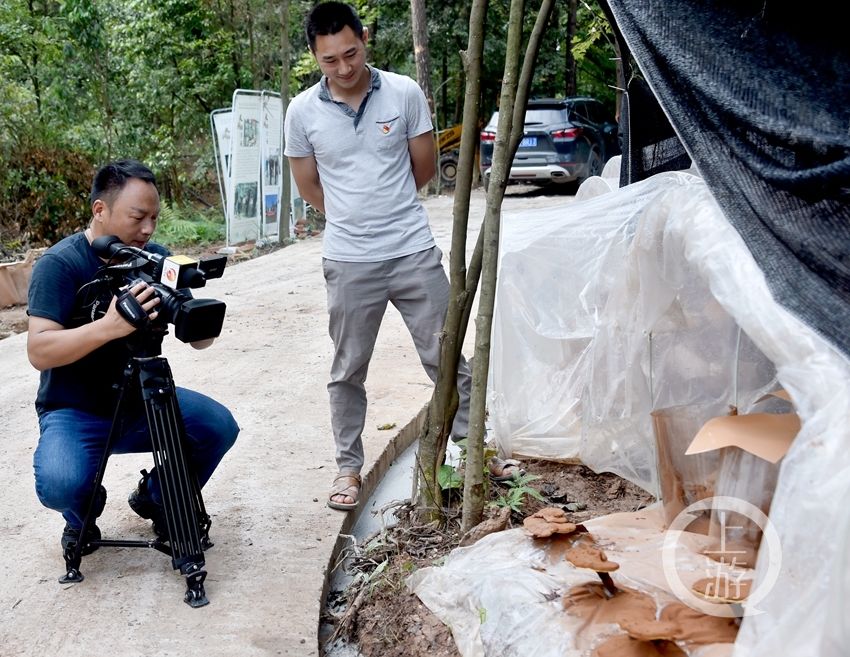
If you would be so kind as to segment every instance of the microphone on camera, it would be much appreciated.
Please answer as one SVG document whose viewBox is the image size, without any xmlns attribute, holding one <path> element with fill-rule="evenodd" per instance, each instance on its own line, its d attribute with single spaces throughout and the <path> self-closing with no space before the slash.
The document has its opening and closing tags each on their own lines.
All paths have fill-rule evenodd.
<svg viewBox="0 0 850 657">
<path fill-rule="evenodd" d="M 139 248 L 124 244 L 121 239 L 114 235 L 108 235 L 95 238 L 91 243 L 91 247 L 100 258 L 111 260 L 119 256 L 137 256 L 154 263 L 158 263 L 162 260 L 163 256 L 145 251 Z"/>
<path fill-rule="evenodd" d="M 173 289 L 203 287 L 207 278 L 221 277 L 224 265 L 217 257 L 201 263 L 194 259 L 183 255 L 166 256 L 124 244 L 115 234 L 95 238 L 90 245 L 99 257 L 109 261 L 132 257 L 137 258 L 112 267 L 132 270 L 141 269 L 153 279 Z"/>
</svg>

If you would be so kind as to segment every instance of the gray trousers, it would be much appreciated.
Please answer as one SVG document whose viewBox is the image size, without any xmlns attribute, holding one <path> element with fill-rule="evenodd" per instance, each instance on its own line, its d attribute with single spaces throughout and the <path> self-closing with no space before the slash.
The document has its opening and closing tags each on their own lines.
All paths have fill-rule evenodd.
<svg viewBox="0 0 850 657">
<path fill-rule="evenodd" d="M 323 259 L 323 267 L 328 297 L 329 331 L 335 350 L 328 387 L 337 465 L 341 473 L 360 473 L 364 462 L 362 438 L 367 406 L 365 382 L 378 333 L 388 302 L 392 303 L 400 313 L 412 337 L 425 371 L 432 381 L 436 381 L 440 351 L 439 335 L 442 331 L 448 305 L 449 283 L 441 262 L 442 254 L 437 246 L 411 255 L 381 262 L 342 262 Z M 462 358 L 458 368 L 459 407 L 452 428 L 452 436 L 466 436 L 468 432 L 471 374 L 466 360 Z"/>
</svg>

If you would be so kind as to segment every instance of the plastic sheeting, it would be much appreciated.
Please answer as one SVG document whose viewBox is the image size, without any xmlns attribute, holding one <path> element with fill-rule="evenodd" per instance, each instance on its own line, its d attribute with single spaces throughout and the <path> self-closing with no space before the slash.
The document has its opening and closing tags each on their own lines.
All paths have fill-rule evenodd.
<svg viewBox="0 0 850 657">
<path fill-rule="evenodd" d="M 443 566 L 418 570 L 408 581 L 409 586 L 428 608 L 450 627 L 462 657 L 514 655 L 525 657 L 578 657 L 589 654 L 610 636 L 623 633 L 618 625 L 611 623 L 588 629 L 585 621 L 566 612 L 563 605 L 564 594 L 574 587 L 599 581 L 592 571 L 575 568 L 554 550 L 551 539 L 533 540 L 521 528 L 487 536 L 471 547 L 454 550 Z M 610 575 L 617 586 L 645 593 L 653 599 L 658 610 L 678 600 L 670 593 L 663 569 L 662 554 L 665 538 L 660 510 L 656 506 L 637 513 L 616 514 L 585 523 L 597 543 L 604 547 L 606 556 L 621 566 Z M 717 564 L 698 552 L 708 546 L 707 537 L 684 533 L 676 551 L 675 570 L 680 581 L 688 587 L 717 570 Z M 711 644 L 688 649 L 690 657 L 729 657 L 733 644 Z M 751 571 L 738 568 L 736 576 L 749 578 Z"/>
<path fill-rule="evenodd" d="M 702 180 L 696 175 L 667 173 L 616 190 L 579 193 L 584 198 L 544 216 L 542 211 L 505 219 L 493 343 L 490 413 L 498 444 L 504 452 L 551 458 L 578 458 L 597 471 L 613 471 L 654 492 L 657 486 L 651 411 L 685 405 L 735 404 L 744 412 L 777 383 L 789 392 L 803 424 L 781 466 L 769 517 L 780 538 L 782 564 L 777 581 L 759 607 L 766 612 L 744 620 L 734 656 L 845 655 L 850 637 L 850 592 L 847 588 L 848 500 L 850 486 L 850 362 L 835 348 L 773 300 L 763 274 L 737 232 L 731 227 Z M 763 543 L 756 571 L 756 587 L 764 577 L 770 561 Z"/>
<path fill-rule="evenodd" d="M 504 455 L 562 459 L 578 459 L 581 435 L 582 398 L 587 381 L 588 349 L 611 273 L 622 269 L 637 220 L 654 197 L 670 186 L 687 185 L 693 176 L 671 172 L 649 184 L 633 184 L 618 195 L 617 208 L 604 196 L 519 214 L 504 214 L 500 236 L 499 272 L 494 311 L 488 399 L 490 422 L 498 449 Z M 617 159 L 606 170 L 606 177 L 591 177 L 581 186 L 578 198 L 592 188 L 603 194 L 616 187 Z M 652 488 L 647 471 L 636 482 Z"/>
</svg>

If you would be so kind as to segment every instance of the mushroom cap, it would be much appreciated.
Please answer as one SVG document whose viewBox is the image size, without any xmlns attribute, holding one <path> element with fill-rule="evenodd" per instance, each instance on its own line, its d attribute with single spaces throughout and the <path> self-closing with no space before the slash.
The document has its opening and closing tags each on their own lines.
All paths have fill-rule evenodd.
<svg viewBox="0 0 850 657">
<path fill-rule="evenodd" d="M 684 640 L 689 645 L 704 645 L 718 643 L 734 643 L 738 632 L 738 627 L 733 618 L 706 615 L 679 602 L 675 602 L 667 605 L 662 609 L 660 619 L 675 621 L 681 629 L 680 639 Z"/>
<path fill-rule="evenodd" d="M 686 657 L 686 653 L 674 643 L 669 641 L 644 642 L 636 640 L 626 635 L 615 635 L 595 649 L 592 657 Z"/>
<path fill-rule="evenodd" d="M 536 538 L 544 538 L 552 536 L 554 534 L 569 534 L 575 531 L 577 527 L 575 524 L 567 522 L 551 522 L 539 517 L 531 516 L 524 519 L 523 524 L 526 531 L 532 536 Z"/>
<path fill-rule="evenodd" d="M 668 620 L 657 620 L 649 621 L 641 619 L 634 619 L 631 618 L 619 620 L 620 627 L 628 633 L 630 637 L 643 641 L 668 640 L 674 640 L 682 635 L 681 628 L 677 622 Z"/>
<path fill-rule="evenodd" d="M 545 538 L 557 534 L 569 534 L 573 532 L 577 529 L 577 525 L 568 521 L 566 517 L 566 513 L 562 509 L 555 507 L 546 507 L 525 518 L 523 522 L 523 526 L 530 535 L 536 538 Z"/>
<path fill-rule="evenodd" d="M 563 509 L 556 507 L 545 507 L 534 513 L 531 517 L 541 518 L 549 522 L 564 523 L 568 522 L 565 511 Z"/>
<path fill-rule="evenodd" d="M 565 559 L 577 567 L 584 568 L 588 568 L 598 572 L 611 572 L 619 569 L 619 564 L 608 560 L 607 555 L 600 548 L 584 544 L 576 544 L 564 553 Z"/>
</svg>

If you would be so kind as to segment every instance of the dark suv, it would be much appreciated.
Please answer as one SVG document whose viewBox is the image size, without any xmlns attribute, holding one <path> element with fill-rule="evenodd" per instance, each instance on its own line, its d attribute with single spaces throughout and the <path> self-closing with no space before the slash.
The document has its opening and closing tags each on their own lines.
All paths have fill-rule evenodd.
<svg viewBox="0 0 850 657">
<path fill-rule="evenodd" d="M 617 127 L 613 117 L 598 100 L 587 97 L 571 97 L 560 99 L 535 99 L 528 102 L 525 116 L 524 135 L 512 163 L 508 182 L 522 182 L 532 184 L 580 182 L 591 176 L 600 174 L 606 161 L 620 152 Z M 488 185 L 499 113 L 495 112 L 481 133 L 480 160 L 482 179 L 486 189 Z"/>
</svg>

